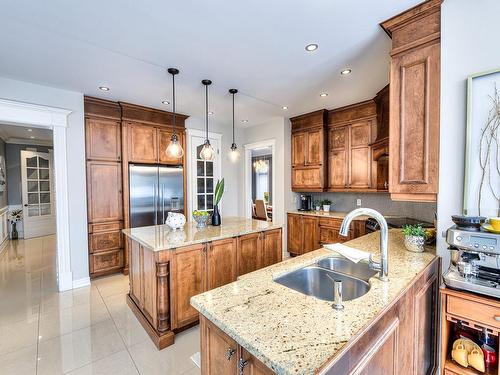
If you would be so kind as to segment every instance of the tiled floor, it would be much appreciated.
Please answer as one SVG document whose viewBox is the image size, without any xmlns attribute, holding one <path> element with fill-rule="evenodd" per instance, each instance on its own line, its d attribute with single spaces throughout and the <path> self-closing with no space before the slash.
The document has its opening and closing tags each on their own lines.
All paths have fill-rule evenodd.
<svg viewBox="0 0 500 375">
<path fill-rule="evenodd" d="M 22 375 L 26 374 L 55 375 L 59 374 L 86 375 L 92 374 L 119 375 L 139 374 L 146 375 L 193 375 L 201 373 L 190 359 L 191 355 L 199 350 L 199 328 L 195 327 L 177 335 L 175 344 L 161 351 L 157 350 L 126 304 L 125 297 L 128 287 L 128 279 L 120 274 L 93 281 L 91 286 L 57 294 L 55 267 L 55 237 L 49 236 L 34 239 L 9 242 L 0 255 L 0 375 Z"/>
</svg>

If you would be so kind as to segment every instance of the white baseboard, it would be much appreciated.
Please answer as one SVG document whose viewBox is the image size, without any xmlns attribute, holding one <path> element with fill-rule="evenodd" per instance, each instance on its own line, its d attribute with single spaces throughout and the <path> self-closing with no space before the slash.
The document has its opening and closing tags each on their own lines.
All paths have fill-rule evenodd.
<svg viewBox="0 0 500 375">
<path fill-rule="evenodd" d="M 65 272 L 67 273 L 62 273 L 58 275 L 58 286 L 59 292 L 61 292 L 73 289 L 73 285 L 72 272 Z"/>
<path fill-rule="evenodd" d="M 76 280 L 73 280 L 72 287 L 73 285 L 73 289 L 84 287 L 90 285 L 90 277 L 87 277 Z"/>
</svg>

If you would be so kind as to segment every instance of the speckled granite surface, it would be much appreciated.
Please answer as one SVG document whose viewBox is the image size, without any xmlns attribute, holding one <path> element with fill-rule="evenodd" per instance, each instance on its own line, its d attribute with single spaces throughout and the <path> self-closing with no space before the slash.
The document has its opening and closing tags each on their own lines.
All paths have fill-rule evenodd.
<svg viewBox="0 0 500 375">
<path fill-rule="evenodd" d="M 222 239 L 263 231 L 280 228 L 283 226 L 277 223 L 256 220 L 237 217 L 223 217 L 221 226 L 214 227 L 210 226 L 200 229 L 196 227 L 196 222 L 187 222 L 183 228 L 174 231 L 166 225 L 160 225 L 136 228 L 124 229 L 123 233 L 127 236 L 154 251 L 161 251 L 201 243 Z"/>
<path fill-rule="evenodd" d="M 331 218 L 335 218 L 342 219 L 346 216 L 348 212 L 336 211 L 331 211 L 327 212 L 323 211 L 305 211 L 291 210 L 293 211 L 288 211 L 288 213 L 293 214 L 297 214 L 309 216 L 324 217 Z M 370 217 L 368 216 L 359 216 L 354 219 L 355 220 L 366 220 Z M 392 218 L 397 217 L 399 216 L 393 215 L 383 215 L 387 218 L 391 217 Z"/>
<path fill-rule="evenodd" d="M 279 374 L 311 374 L 333 356 L 362 329 L 367 326 L 389 305 L 394 302 L 415 276 L 421 272 L 435 257 L 435 248 L 427 248 L 425 253 L 418 254 L 405 251 L 401 230 L 394 229 L 389 231 L 389 282 L 383 283 L 375 277 L 370 280 L 371 288 L 368 293 L 358 299 L 343 302 L 345 307 L 342 311 L 332 310 L 331 303 L 307 296 L 274 282 L 273 278 L 312 263 L 327 256 L 336 255 L 325 249 L 320 249 L 266 268 L 241 277 L 238 281 L 191 298 L 191 304 L 205 316 L 270 368 Z M 348 242 L 346 245 L 374 253 L 374 259 L 379 259 L 379 233 L 375 232 Z"/>
</svg>

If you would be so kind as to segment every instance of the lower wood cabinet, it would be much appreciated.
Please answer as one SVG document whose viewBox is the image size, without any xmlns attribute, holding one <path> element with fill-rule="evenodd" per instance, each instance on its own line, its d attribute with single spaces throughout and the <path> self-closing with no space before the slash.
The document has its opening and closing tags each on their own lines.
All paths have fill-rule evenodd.
<svg viewBox="0 0 500 375">
<path fill-rule="evenodd" d="M 166 347 L 174 342 L 174 333 L 196 323 L 200 314 L 190 304 L 191 297 L 204 292 L 224 285 L 236 280 L 238 276 L 282 261 L 282 228 L 256 233 L 168 250 L 154 252 L 132 239 L 128 238 L 130 290 L 128 304 L 159 349 Z M 116 261 L 123 266 L 123 255 L 114 250 L 97 252 L 91 255 L 105 259 L 107 263 Z"/>
<path fill-rule="evenodd" d="M 324 244 L 345 242 L 361 236 L 365 234 L 365 220 L 354 220 L 351 224 L 348 237 L 341 236 L 339 232 L 342 221 L 342 218 L 311 216 L 313 215 L 292 214 L 288 214 L 288 227 L 287 231 L 288 235 L 288 252 L 293 256 L 300 255 L 321 248 Z"/>
<path fill-rule="evenodd" d="M 201 357 L 201 375 L 266 375 L 275 374 L 270 369 L 239 345 L 235 341 L 204 317 L 200 315 Z"/>
<path fill-rule="evenodd" d="M 193 308 L 190 303 L 190 298 L 207 290 L 206 271 L 206 244 L 200 244 L 177 249 L 173 254 L 171 264 L 171 274 L 176 276 L 171 278 L 172 301 L 171 305 L 172 327 L 175 329 L 197 321 L 198 317 L 198 311 Z"/>
<path fill-rule="evenodd" d="M 208 250 L 208 254 L 206 259 L 207 263 L 207 286 L 208 290 L 224 285 L 236 280 L 238 274 L 237 251 L 237 238 L 230 238 L 225 240 L 215 241 L 207 244 Z"/>
</svg>

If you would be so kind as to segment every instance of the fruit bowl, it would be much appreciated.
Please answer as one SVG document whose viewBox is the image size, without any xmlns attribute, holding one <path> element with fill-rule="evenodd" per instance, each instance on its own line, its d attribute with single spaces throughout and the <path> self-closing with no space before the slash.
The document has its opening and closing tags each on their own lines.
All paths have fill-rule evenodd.
<svg viewBox="0 0 500 375">
<path fill-rule="evenodd" d="M 208 222 L 210 219 L 210 214 L 206 211 L 194 211 L 192 215 L 197 224 L 197 228 L 204 228 L 207 226 Z"/>
</svg>

